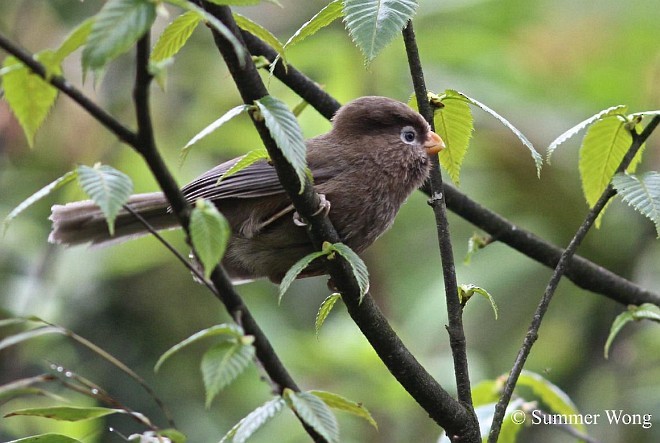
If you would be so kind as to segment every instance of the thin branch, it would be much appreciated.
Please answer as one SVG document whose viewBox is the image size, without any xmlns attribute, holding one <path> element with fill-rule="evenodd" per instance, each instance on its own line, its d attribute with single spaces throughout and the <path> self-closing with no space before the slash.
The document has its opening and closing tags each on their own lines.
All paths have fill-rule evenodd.
<svg viewBox="0 0 660 443">
<path fill-rule="evenodd" d="M 432 165 L 430 180 L 432 196 L 429 202 L 434 212 L 441 258 L 445 290 L 445 294 L 448 316 L 448 329 L 454 364 L 454 370 L 457 386 L 458 398 L 466 407 L 468 412 L 472 417 L 473 437 L 466 438 L 480 441 L 479 427 L 472 403 L 472 398 L 467 357 L 466 340 L 462 320 L 463 308 L 459 300 L 453 253 L 444 195 L 443 183 L 438 156 L 434 155 L 431 159 Z M 403 36 L 410 70 L 419 110 L 433 129 L 433 111 L 427 98 L 427 91 L 412 22 L 410 20 L 403 31 Z"/>
<path fill-rule="evenodd" d="M 489 443 L 496 443 L 499 435 L 507 407 L 521 372 L 534 344 L 538 337 L 538 333 L 541 323 L 559 283 L 571 258 L 582 241 L 607 203 L 616 193 L 611 183 L 603 192 L 598 200 L 586 217 L 561 257 L 538 305 L 524 340 L 495 409 L 495 412 L 488 440 Z M 615 172 L 624 172 L 645 140 L 660 122 L 660 116 L 655 116 L 640 135 L 633 131 L 633 140 L 629 149 Z"/>
</svg>

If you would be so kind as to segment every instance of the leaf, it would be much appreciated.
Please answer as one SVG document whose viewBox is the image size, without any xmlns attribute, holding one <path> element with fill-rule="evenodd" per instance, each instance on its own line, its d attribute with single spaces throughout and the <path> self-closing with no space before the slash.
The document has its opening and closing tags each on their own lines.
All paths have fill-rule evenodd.
<svg viewBox="0 0 660 443">
<path fill-rule="evenodd" d="M 352 269 L 354 277 L 355 277 L 360 289 L 360 303 L 369 289 L 369 276 L 367 267 L 360 257 L 350 248 L 346 245 L 342 243 L 334 243 L 331 248 L 339 254 L 348 262 Z"/>
<path fill-rule="evenodd" d="M 54 406 L 56 407 L 32 408 L 17 410 L 5 415 L 5 417 L 20 416 L 33 416 L 47 418 L 62 421 L 68 421 L 73 422 L 97 418 L 117 413 L 123 413 L 126 411 L 119 409 L 115 409 L 100 407 L 86 407 Z"/>
<path fill-rule="evenodd" d="M 48 434 L 43 434 L 22 438 L 17 440 L 13 440 L 7 443 L 82 443 L 78 440 L 64 435 L 58 434 L 54 434 L 50 433 Z"/>
<path fill-rule="evenodd" d="M 90 33 L 96 17 L 90 17 L 77 26 L 65 39 L 59 47 L 59 48 L 55 50 L 55 57 L 59 62 L 63 61 L 66 57 L 85 44 Z"/>
<path fill-rule="evenodd" d="M 150 58 L 151 62 L 159 62 L 170 58 L 176 55 L 185 44 L 203 17 L 195 11 L 187 11 L 176 18 L 165 28 L 153 48 Z"/>
<path fill-rule="evenodd" d="M 254 35 L 269 44 L 286 63 L 285 51 L 284 46 L 271 32 L 259 24 L 240 14 L 234 12 L 233 17 L 237 25 L 242 29 Z"/>
<path fill-rule="evenodd" d="M 219 336 L 220 336 L 225 340 L 239 339 L 245 334 L 240 326 L 232 324 L 220 324 L 199 331 L 173 346 L 160 356 L 154 368 L 154 372 L 158 372 L 163 363 L 175 353 L 187 346 L 205 338 Z"/>
<path fill-rule="evenodd" d="M 6 56 L 3 65 L 3 80 L 4 96 L 13 113 L 17 118 L 24 132 L 30 148 L 34 146 L 34 138 L 37 131 L 41 126 L 57 98 L 58 90 L 38 75 L 33 72 L 13 56 Z M 35 56 L 46 68 L 51 74 L 61 74 L 59 65 L 47 64 L 48 60 L 43 56 Z"/>
<path fill-rule="evenodd" d="M 251 108 L 251 106 L 243 104 L 232 108 L 197 134 L 183 147 L 181 152 L 182 160 L 184 160 L 192 146 L 200 140 L 210 134 L 235 117 Z"/>
<path fill-rule="evenodd" d="M 229 438 L 233 437 L 231 443 L 243 443 L 249 439 L 252 435 L 274 417 L 282 410 L 286 403 L 280 396 L 268 401 L 264 404 L 253 411 L 237 423 L 222 439 L 220 443 L 228 442 Z"/>
<path fill-rule="evenodd" d="M 32 386 L 36 384 L 48 382 L 53 380 L 54 378 L 47 374 L 43 374 L 36 376 L 15 380 L 9 383 L 0 386 L 0 405 L 1 405 L 15 398 L 32 395 L 37 395 L 49 397 L 61 401 L 67 401 L 59 396 L 44 389 Z"/>
<path fill-rule="evenodd" d="M 133 190 L 133 185 L 131 179 L 123 173 L 107 165 L 97 164 L 92 167 L 81 165 L 76 169 L 78 181 L 83 190 L 99 207 L 106 218 L 110 234 L 114 236 L 114 222 L 123 205 L 127 202 Z"/>
<path fill-rule="evenodd" d="M 58 327 L 50 326 L 44 326 L 19 333 L 3 338 L 0 342 L 0 350 L 4 349 L 30 339 L 43 335 L 62 332 Z"/>
<path fill-rule="evenodd" d="M 459 176 L 461 167 L 468 148 L 473 129 L 473 118 L 469 105 L 460 94 L 455 91 L 447 90 L 443 95 L 441 101 L 442 107 L 434 109 L 434 122 L 435 130 L 445 143 L 446 148 L 439 153 L 439 159 L 441 164 L 448 172 L 453 182 L 459 186 Z"/>
<path fill-rule="evenodd" d="M 579 168 L 584 195 L 590 207 L 593 207 L 611 181 L 622 160 L 632 143 L 632 134 L 626 127 L 626 122 L 620 114 L 610 114 L 591 124 L 580 147 Z M 635 159 L 630 165 L 626 171 L 633 172 L 641 157 L 637 155 Z"/>
<path fill-rule="evenodd" d="M 352 39 L 364 55 L 367 66 L 391 40 L 399 35 L 406 24 L 415 14 L 417 7 L 417 0 L 344 0 L 344 6 L 345 24 Z"/>
<path fill-rule="evenodd" d="M 234 380 L 250 365 L 255 354 L 255 348 L 250 344 L 245 344 L 239 341 L 237 342 L 226 341 L 214 345 L 205 353 L 202 359 L 201 366 L 206 393 L 206 407 L 209 408 L 214 398 L 220 391 Z"/>
<path fill-rule="evenodd" d="M 477 106 L 498 120 L 506 127 L 514 133 L 523 144 L 525 146 L 529 149 L 535 164 L 537 172 L 537 176 L 540 176 L 540 172 L 542 167 L 543 161 L 542 157 L 523 133 L 515 127 L 507 120 L 496 112 L 484 104 L 460 92 L 456 92 L 466 99 L 472 104 Z"/>
<path fill-rule="evenodd" d="M 209 278 L 213 270 L 220 262 L 225 252 L 230 237 L 231 229 L 229 223 L 226 219 L 218 210 L 213 203 L 201 198 L 197 200 L 195 207 L 191 213 L 189 230 L 192 242 L 196 254 L 204 268 L 204 272 L 205 278 Z"/>
<path fill-rule="evenodd" d="M 459 299 L 462 304 L 466 303 L 475 293 L 483 296 L 489 301 L 494 312 L 495 318 L 497 321 L 498 315 L 498 308 L 493 298 L 490 293 L 484 289 L 480 287 L 476 286 L 472 284 L 462 284 L 458 286 L 458 291 Z"/>
<path fill-rule="evenodd" d="M 618 113 L 625 113 L 627 107 L 623 105 L 619 105 L 617 106 L 611 107 L 601 111 L 576 125 L 563 133 L 552 142 L 547 149 L 546 160 L 550 164 L 551 156 L 559 145 L 566 141 L 583 129 L 605 116 Z"/>
<path fill-rule="evenodd" d="M 173 428 L 161 430 L 156 435 L 167 438 L 174 443 L 185 443 L 187 439 L 185 435 L 181 432 Z M 156 442 L 161 443 L 157 439 Z"/>
<path fill-rule="evenodd" d="M 335 416 L 326 404 L 318 397 L 308 392 L 295 392 L 287 388 L 284 391 L 284 398 L 289 401 L 292 407 L 298 415 L 305 423 L 311 427 L 329 443 L 339 442 L 339 427 Z"/>
<path fill-rule="evenodd" d="M 489 404 L 493 404 L 497 402 L 501 393 L 501 385 L 495 380 L 482 380 L 472 387 L 472 399 L 474 408 Z"/>
<path fill-rule="evenodd" d="M 471 261 L 472 256 L 482 249 L 489 245 L 492 241 L 492 238 L 483 236 L 475 232 L 468 241 L 467 253 L 464 259 L 464 264 L 469 265 Z"/>
<path fill-rule="evenodd" d="M 230 176 L 234 174 L 256 162 L 262 160 L 269 160 L 270 158 L 268 153 L 265 148 L 259 148 L 254 150 L 253 150 L 242 156 L 226 171 L 222 174 L 218 180 L 218 183 Z"/>
<path fill-rule="evenodd" d="M 341 298 L 341 294 L 337 293 L 333 293 L 324 300 L 320 306 L 316 316 L 315 323 L 315 332 L 318 339 L 320 329 L 337 301 Z"/>
<path fill-rule="evenodd" d="M 306 147 L 301 129 L 295 117 L 285 104 L 271 95 L 267 95 L 255 102 L 258 107 L 263 117 L 270 134 L 285 157 L 294 169 L 300 181 L 300 194 L 303 190 L 305 181 L 307 164 L 306 161 Z"/>
<path fill-rule="evenodd" d="M 615 175 L 612 180 L 612 184 L 624 201 L 651 220 L 655 225 L 658 239 L 660 236 L 660 173 L 653 171 L 644 174 L 640 177 L 621 173 Z"/>
<path fill-rule="evenodd" d="M 377 430 L 378 430 L 377 424 L 368 410 L 360 403 L 354 402 L 334 393 L 323 391 L 312 390 L 308 392 L 318 397 L 328 406 L 335 409 L 352 414 L 365 420 Z"/>
<path fill-rule="evenodd" d="M 628 307 L 628 310 L 623 312 L 616 317 L 612 324 L 604 349 L 604 356 L 607 360 L 609 356 L 609 350 L 614 339 L 626 324 L 632 321 L 639 321 L 643 319 L 654 320 L 652 321 L 660 322 L 660 308 L 657 306 L 650 303 L 644 303 L 644 304 L 637 306 L 632 305 Z"/>
<path fill-rule="evenodd" d="M 82 55 L 82 62 L 84 70 L 99 71 L 113 59 L 129 50 L 150 28 L 156 17 L 156 7 L 155 2 L 148 0 L 108 0 L 97 14 Z"/>
<path fill-rule="evenodd" d="M 301 42 L 306 38 L 313 35 L 321 29 L 327 26 L 343 15 L 343 0 L 333 0 L 316 14 L 308 21 L 303 24 L 287 41 L 284 45 L 284 48 L 289 47 Z"/>
<path fill-rule="evenodd" d="M 286 273 L 279 285 L 279 290 L 278 303 L 280 303 L 284 294 L 287 290 L 290 285 L 305 268 L 313 261 L 318 258 L 329 254 L 325 251 L 316 251 L 305 256 L 296 262 Z"/>
<path fill-rule="evenodd" d="M 11 221 L 32 205 L 53 192 L 77 178 L 77 172 L 75 169 L 74 171 L 70 171 L 39 190 L 23 201 L 8 214 L 2 223 L 6 229 Z"/>
</svg>

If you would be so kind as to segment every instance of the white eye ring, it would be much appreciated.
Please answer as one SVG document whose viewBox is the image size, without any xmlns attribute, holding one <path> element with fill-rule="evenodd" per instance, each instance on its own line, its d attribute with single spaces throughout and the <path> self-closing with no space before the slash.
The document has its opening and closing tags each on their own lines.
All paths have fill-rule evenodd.
<svg viewBox="0 0 660 443">
<path fill-rule="evenodd" d="M 417 137 L 417 133 L 413 127 L 411 126 L 406 126 L 401 129 L 400 137 L 403 142 L 407 144 L 412 144 L 416 141 Z"/>
</svg>

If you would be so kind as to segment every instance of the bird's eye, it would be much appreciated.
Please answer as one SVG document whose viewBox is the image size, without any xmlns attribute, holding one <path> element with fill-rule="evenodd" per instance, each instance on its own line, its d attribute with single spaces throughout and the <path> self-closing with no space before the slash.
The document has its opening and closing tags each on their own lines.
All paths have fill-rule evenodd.
<svg viewBox="0 0 660 443">
<path fill-rule="evenodd" d="M 417 134 L 415 130 L 411 127 L 407 126 L 402 129 L 402 130 L 400 135 L 401 139 L 404 143 L 411 144 L 416 140 Z"/>
</svg>

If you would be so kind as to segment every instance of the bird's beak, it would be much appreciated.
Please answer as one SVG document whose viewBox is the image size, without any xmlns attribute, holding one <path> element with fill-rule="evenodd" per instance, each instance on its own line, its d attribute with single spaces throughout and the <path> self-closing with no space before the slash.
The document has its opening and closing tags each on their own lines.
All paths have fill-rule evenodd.
<svg viewBox="0 0 660 443">
<path fill-rule="evenodd" d="M 445 144 L 439 135 L 430 130 L 423 145 L 429 155 L 434 155 L 438 153 L 445 148 Z"/>
</svg>

